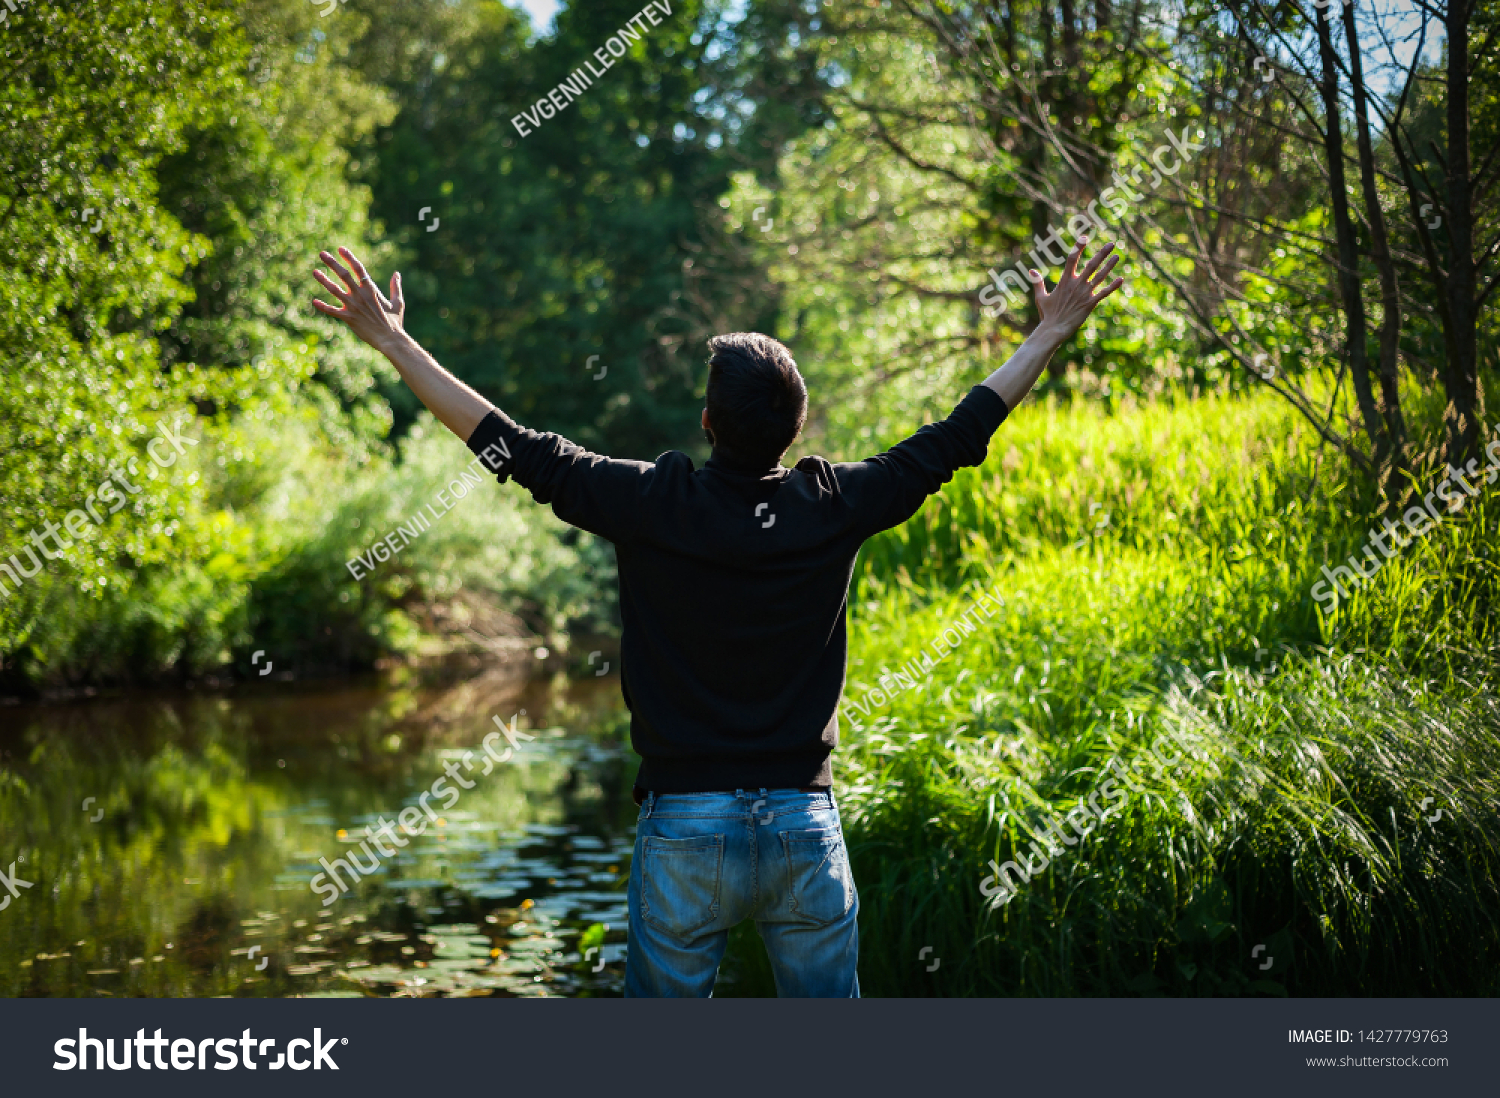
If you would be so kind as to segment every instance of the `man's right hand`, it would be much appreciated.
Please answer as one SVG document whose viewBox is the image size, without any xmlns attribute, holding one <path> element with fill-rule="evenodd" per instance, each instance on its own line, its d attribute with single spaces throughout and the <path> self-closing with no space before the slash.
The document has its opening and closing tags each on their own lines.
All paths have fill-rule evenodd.
<svg viewBox="0 0 1500 1098">
<path fill-rule="evenodd" d="M 1080 274 L 1078 265 L 1087 242 L 1081 238 L 1065 263 L 1057 284 L 1051 292 L 1046 291 L 1044 278 L 1035 269 L 1029 272 L 1041 321 L 1007 362 L 989 376 L 983 384 L 999 395 L 1010 410 L 1016 409 L 1030 390 L 1054 353 L 1075 334 L 1099 303 L 1124 284 L 1123 278 L 1117 278 L 1106 286 L 1105 281 L 1118 260 L 1112 243 L 1102 250 Z"/>
</svg>

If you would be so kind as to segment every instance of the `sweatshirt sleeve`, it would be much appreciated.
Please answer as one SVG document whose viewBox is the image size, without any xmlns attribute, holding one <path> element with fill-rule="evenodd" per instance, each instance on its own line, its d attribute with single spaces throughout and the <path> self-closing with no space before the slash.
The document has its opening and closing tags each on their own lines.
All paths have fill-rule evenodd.
<svg viewBox="0 0 1500 1098">
<path fill-rule="evenodd" d="M 1010 412 L 1002 398 L 986 385 L 975 385 L 944 421 L 923 426 L 912 436 L 883 453 L 859 462 L 834 465 L 843 498 L 854 508 L 864 537 L 904 523 L 918 511 L 925 499 L 946 484 L 958 468 L 979 465 L 985 460 L 989 439 Z"/>
<path fill-rule="evenodd" d="M 613 459 L 589 452 L 555 433 L 541 433 L 521 427 L 496 408 L 480 422 L 466 444 L 503 484 L 509 478 L 530 491 L 537 502 L 550 505 L 561 520 L 618 544 L 632 538 L 641 519 L 640 496 L 649 488 L 656 466 L 650 463 Z"/>
</svg>

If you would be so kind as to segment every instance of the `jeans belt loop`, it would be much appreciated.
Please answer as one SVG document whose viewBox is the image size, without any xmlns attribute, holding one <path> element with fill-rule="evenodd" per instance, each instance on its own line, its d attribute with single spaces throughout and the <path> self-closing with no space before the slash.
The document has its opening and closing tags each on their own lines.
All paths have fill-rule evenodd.
<svg viewBox="0 0 1500 1098">
<path fill-rule="evenodd" d="M 654 807 L 655 793 L 648 790 L 643 806 L 644 810 L 644 818 L 649 819 L 652 815 Z"/>
</svg>

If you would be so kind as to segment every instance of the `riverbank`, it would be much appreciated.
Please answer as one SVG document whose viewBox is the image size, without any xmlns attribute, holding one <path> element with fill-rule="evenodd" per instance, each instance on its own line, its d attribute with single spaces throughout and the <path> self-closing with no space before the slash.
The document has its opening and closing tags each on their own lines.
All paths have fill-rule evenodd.
<svg viewBox="0 0 1500 1098">
<path fill-rule="evenodd" d="M 616 645 L 614 555 L 608 545 L 570 528 L 525 496 L 487 481 L 473 486 L 418 539 L 356 580 L 345 566 L 350 554 L 377 533 L 396 528 L 417 502 L 448 492 L 467 455 L 456 440 L 424 419 L 390 455 L 368 454 L 362 464 L 349 463 L 306 424 L 287 424 L 261 434 L 234 427 L 240 463 L 221 464 L 211 437 L 174 464 L 172 475 L 196 485 L 196 502 L 160 540 L 165 559 L 151 563 L 123 556 L 106 584 L 83 580 L 68 559 L 56 561 L 5 607 L 18 623 L 15 642 L 0 657 L 0 696 L 23 699 L 87 696 L 89 691 L 193 684 L 209 688 L 267 677 L 330 678 L 361 674 L 390 663 L 422 664 L 481 655 L 492 660 L 572 660 L 578 647 L 579 672 L 590 654 Z"/>
<path fill-rule="evenodd" d="M 1488 914 L 1500 905 L 1500 703 L 1492 682 L 1493 531 L 1500 509 L 1485 493 L 1469 499 L 1429 537 L 1406 546 L 1331 614 L 1309 596 L 1322 567 L 1365 538 L 1371 499 L 1320 455 L 1314 435 L 1273 397 L 1210 397 L 1112 412 L 1093 404 L 1033 403 L 1002 428 L 983 467 L 963 471 L 914 520 L 866 545 L 851 595 L 849 697 L 834 774 L 862 902 L 862 984 L 873 995 L 1494 995 L 1500 940 Z M 537 657 L 536 637 L 499 638 L 470 612 L 451 617 L 453 637 L 479 633 L 517 654 L 506 673 L 567 672 L 587 684 L 611 657 L 604 635 Z M 1132 769 L 1125 803 L 1076 846 L 1055 826 L 1112 775 L 1110 760 L 1140 759 L 1158 742 L 1177 742 L 1171 765 Z M 385 661 L 410 683 L 430 669 L 474 667 L 494 653 L 472 639 L 425 665 L 418 645 Z M 767 973 L 752 931 L 740 930 L 732 948 L 733 993 L 767 993 Z M 993 867 L 1023 868 L 1024 884 L 996 905 Z M 269 644 L 270 682 L 300 672 Z M 494 510 L 532 506 L 502 488 Z M 415 563 L 438 527 L 409 548 Z M 921 657 L 942 637 L 942 659 Z M 289 593 L 297 571 L 277 572 Z M 634 757 L 618 779 L 625 796 Z"/>
</svg>

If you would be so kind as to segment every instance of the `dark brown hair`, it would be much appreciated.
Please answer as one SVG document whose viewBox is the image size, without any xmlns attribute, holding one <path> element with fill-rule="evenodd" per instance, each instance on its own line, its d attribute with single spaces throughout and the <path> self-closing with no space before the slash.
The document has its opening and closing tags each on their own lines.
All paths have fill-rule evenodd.
<svg viewBox="0 0 1500 1098">
<path fill-rule="evenodd" d="M 711 354 L 706 404 L 716 448 L 723 457 L 741 464 L 765 467 L 778 463 L 806 421 L 807 389 L 789 350 L 777 340 L 758 333 L 734 333 L 715 337 L 708 342 Z"/>
</svg>

